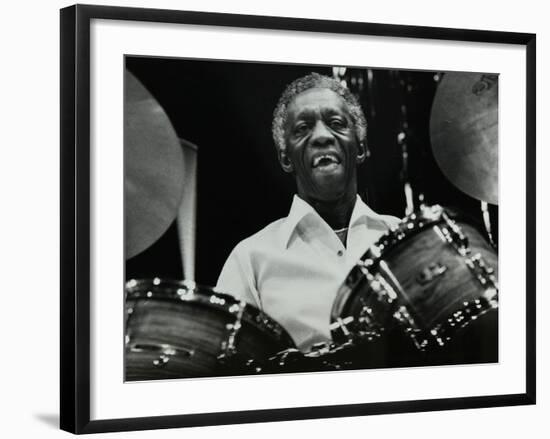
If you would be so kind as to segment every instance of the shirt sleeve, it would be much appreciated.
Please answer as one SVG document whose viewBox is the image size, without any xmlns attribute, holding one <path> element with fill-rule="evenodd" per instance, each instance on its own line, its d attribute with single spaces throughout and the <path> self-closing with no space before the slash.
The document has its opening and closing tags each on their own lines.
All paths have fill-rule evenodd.
<svg viewBox="0 0 550 439">
<path fill-rule="evenodd" d="M 217 282 L 216 289 L 223 293 L 233 296 L 239 300 L 243 300 L 251 304 L 262 310 L 260 297 L 256 287 L 255 276 L 253 271 L 250 257 L 242 247 L 238 246 L 231 252 L 222 269 Z"/>
</svg>

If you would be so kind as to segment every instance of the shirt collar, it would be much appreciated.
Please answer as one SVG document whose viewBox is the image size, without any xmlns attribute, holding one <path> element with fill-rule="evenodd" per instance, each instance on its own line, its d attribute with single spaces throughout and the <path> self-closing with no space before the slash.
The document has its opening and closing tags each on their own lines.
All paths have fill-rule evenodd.
<svg viewBox="0 0 550 439">
<path fill-rule="evenodd" d="M 317 217 L 320 221 L 324 221 L 313 208 L 305 201 L 295 194 L 293 200 L 289 214 L 282 224 L 281 231 L 281 239 L 285 249 L 287 248 L 290 241 L 298 226 L 306 216 L 311 215 Z M 363 202 L 361 198 L 357 195 L 355 204 L 350 221 L 349 228 L 362 222 L 368 227 L 379 227 L 388 228 L 389 226 L 382 216 L 375 212 Z"/>
<path fill-rule="evenodd" d="M 318 215 L 312 207 L 306 202 L 296 195 L 294 195 L 290 211 L 287 217 L 284 221 L 281 228 L 281 239 L 285 248 L 287 248 L 289 242 L 299 223 L 308 215 Z"/>
</svg>

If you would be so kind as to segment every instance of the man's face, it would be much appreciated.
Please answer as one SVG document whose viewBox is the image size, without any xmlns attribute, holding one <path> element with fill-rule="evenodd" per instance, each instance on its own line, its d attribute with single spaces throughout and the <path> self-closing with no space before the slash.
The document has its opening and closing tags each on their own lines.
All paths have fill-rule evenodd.
<svg viewBox="0 0 550 439">
<path fill-rule="evenodd" d="M 333 201 L 345 196 L 354 197 L 356 192 L 356 165 L 364 159 L 364 149 L 358 143 L 355 129 L 345 101 L 333 90 L 322 88 L 312 88 L 299 94 L 289 105 L 285 127 L 286 161 L 280 156 L 281 166 L 288 172 L 294 172 L 297 182 L 298 194 L 306 200 Z"/>
</svg>

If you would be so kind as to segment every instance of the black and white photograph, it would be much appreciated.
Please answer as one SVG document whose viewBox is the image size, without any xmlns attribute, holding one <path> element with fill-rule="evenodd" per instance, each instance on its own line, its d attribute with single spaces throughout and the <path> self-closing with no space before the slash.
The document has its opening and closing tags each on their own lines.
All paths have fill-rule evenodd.
<svg viewBox="0 0 550 439">
<path fill-rule="evenodd" d="M 416 412 L 535 405 L 536 351 L 535 34 L 494 29 L 435 27 L 331 18 L 313 19 L 315 15 L 259 16 L 238 13 L 77 5 L 60 10 L 61 114 L 60 426 L 63 431 L 86 433 L 226 425 L 231 436 L 231 425 L 346 418 L 403 413 L 416 425 L 424 425 Z"/>
<path fill-rule="evenodd" d="M 499 363 L 499 72 L 437 71 L 356 66 L 267 63 L 250 61 L 136 56 L 124 56 L 124 292 L 124 380 L 135 381 L 271 374 L 339 373 L 348 370 Z"/>
</svg>

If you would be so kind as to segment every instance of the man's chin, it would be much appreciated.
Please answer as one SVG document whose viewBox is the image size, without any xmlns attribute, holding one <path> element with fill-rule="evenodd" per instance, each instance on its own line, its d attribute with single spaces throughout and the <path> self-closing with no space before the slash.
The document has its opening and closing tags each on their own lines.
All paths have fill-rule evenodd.
<svg viewBox="0 0 550 439">
<path fill-rule="evenodd" d="M 335 197 L 337 198 L 346 192 L 347 186 L 347 182 L 344 174 L 339 172 L 334 173 L 319 175 L 313 175 L 314 185 L 319 192 L 326 195 L 328 197 L 334 198 Z"/>
</svg>

